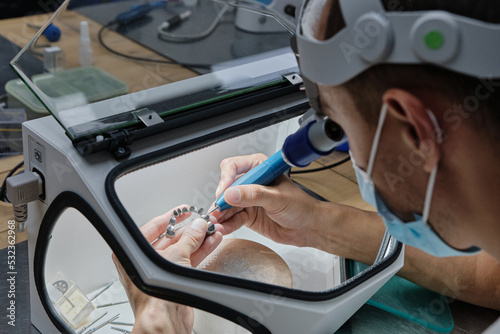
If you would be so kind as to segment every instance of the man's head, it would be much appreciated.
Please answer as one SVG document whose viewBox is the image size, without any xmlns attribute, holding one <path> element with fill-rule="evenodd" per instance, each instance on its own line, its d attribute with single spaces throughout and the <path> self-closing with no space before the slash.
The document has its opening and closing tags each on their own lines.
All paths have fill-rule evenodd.
<svg viewBox="0 0 500 334">
<path fill-rule="evenodd" d="M 382 61 L 377 65 L 369 67 L 347 81 L 337 85 L 318 85 L 320 101 L 324 112 L 343 127 L 348 137 L 352 153 L 358 164 L 366 170 L 382 103 L 388 105 L 388 114 L 383 124 L 372 176 L 378 192 L 392 210 L 405 220 L 412 220 L 414 213 L 421 213 L 430 172 L 438 165 L 437 179 L 431 207 L 430 223 L 445 241 L 458 248 L 467 248 L 476 243 L 482 242 L 475 234 L 477 228 L 470 220 L 478 215 L 474 203 L 469 201 L 470 207 L 464 207 L 464 200 L 475 196 L 477 201 L 479 191 L 471 188 L 473 179 L 480 180 L 476 173 L 488 173 L 498 167 L 498 161 L 491 158 L 496 153 L 500 153 L 499 135 L 500 123 L 500 81 L 466 75 L 434 65 L 419 64 L 386 64 Z M 397 11 L 402 12 L 440 10 L 485 22 L 500 23 L 500 3 L 489 1 L 425 1 L 405 0 L 393 1 L 383 0 L 385 12 Z M 345 27 L 344 13 L 337 0 L 327 0 L 314 32 L 317 39 L 328 41 Z M 436 117 L 444 136 L 444 142 L 440 143 L 428 110 Z M 494 164 L 483 170 L 476 168 L 477 159 L 483 159 L 483 165 Z M 359 48 L 348 49 L 344 44 L 344 51 L 361 52 Z M 322 63 L 323 68 L 329 64 Z M 474 156 L 474 152 L 482 155 Z"/>
</svg>

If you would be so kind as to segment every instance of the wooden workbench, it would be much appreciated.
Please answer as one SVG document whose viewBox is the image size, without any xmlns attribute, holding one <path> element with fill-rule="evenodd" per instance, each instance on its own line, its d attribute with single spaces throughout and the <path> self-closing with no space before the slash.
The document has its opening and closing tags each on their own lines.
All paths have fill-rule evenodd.
<svg viewBox="0 0 500 334">
<path fill-rule="evenodd" d="M 128 84 L 130 93 L 197 76 L 195 72 L 179 65 L 171 64 L 152 63 L 130 60 L 110 53 L 99 44 L 97 34 L 102 25 L 73 11 L 69 11 L 56 21 L 61 31 L 61 36 L 58 42 L 49 43 L 53 46 L 58 46 L 65 52 L 66 62 L 66 68 L 78 67 L 78 51 L 80 40 L 79 25 L 81 21 L 88 21 L 94 61 L 93 65 L 102 68 L 124 82 Z M 28 17 L 0 20 L 0 35 L 22 48 L 31 40 L 37 31 L 27 24 L 39 26 L 45 23 L 49 17 L 48 13 Z M 106 30 L 103 35 L 103 39 L 114 49 L 129 55 L 153 59 L 168 60 L 162 56 L 148 49 L 113 31 Z M 36 44 L 44 44 L 48 42 L 43 35 Z"/>
</svg>

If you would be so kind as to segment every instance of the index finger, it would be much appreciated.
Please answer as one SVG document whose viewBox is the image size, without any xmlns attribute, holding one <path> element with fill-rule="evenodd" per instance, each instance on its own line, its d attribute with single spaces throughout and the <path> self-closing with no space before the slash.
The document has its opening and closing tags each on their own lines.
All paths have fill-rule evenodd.
<svg viewBox="0 0 500 334">
<path fill-rule="evenodd" d="M 221 178 L 218 186 L 216 190 L 216 198 L 220 197 L 221 194 L 234 182 L 237 175 L 242 174 L 247 172 L 258 165 L 262 162 L 268 158 L 263 154 L 259 153 L 245 156 L 238 156 L 224 159 L 220 164 L 221 174 Z"/>
</svg>

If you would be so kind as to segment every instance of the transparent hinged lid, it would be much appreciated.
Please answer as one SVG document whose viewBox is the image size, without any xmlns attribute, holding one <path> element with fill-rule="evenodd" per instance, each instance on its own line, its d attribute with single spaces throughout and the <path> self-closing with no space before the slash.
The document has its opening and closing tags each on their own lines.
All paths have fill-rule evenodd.
<svg viewBox="0 0 500 334">
<path fill-rule="evenodd" d="M 290 33 L 293 23 L 292 10 L 251 1 L 238 8 L 234 3 L 209 0 L 187 1 L 122 1 L 95 5 L 95 1 L 89 0 L 75 1 L 67 0 L 51 15 L 42 15 L 41 20 L 46 16 L 46 21 L 30 41 L 11 62 L 12 67 L 49 112 L 56 118 L 73 142 L 106 140 L 118 130 L 135 131 L 165 123 L 174 118 L 179 126 L 220 113 L 236 112 L 237 108 L 229 109 L 219 107 L 228 101 L 242 101 L 246 104 L 258 101 L 253 96 L 272 98 L 274 94 L 281 94 L 292 86 L 298 87 L 301 83 L 287 79 L 287 75 L 298 72 L 295 58 L 289 47 Z M 44 69 L 34 76 L 27 75 L 35 60 L 44 62 Z"/>
</svg>

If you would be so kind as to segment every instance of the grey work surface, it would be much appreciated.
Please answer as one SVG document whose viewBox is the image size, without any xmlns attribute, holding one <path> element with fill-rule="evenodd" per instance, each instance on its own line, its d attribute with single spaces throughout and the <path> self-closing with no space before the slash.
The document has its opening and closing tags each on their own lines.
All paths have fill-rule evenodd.
<svg viewBox="0 0 500 334">
<path fill-rule="evenodd" d="M 341 328 L 337 333 L 346 334 L 362 334 L 385 333 L 389 334 L 412 333 L 437 333 L 417 324 L 366 304 L 347 322 Z M 38 334 L 39 332 L 30 321 L 27 245 L 27 241 L 16 244 L 16 265 L 17 269 L 16 288 L 16 327 L 8 326 L 3 312 L 2 315 L 3 319 L 0 323 L 0 333 L 17 333 L 21 334 L 32 333 Z M 451 311 L 455 322 L 455 326 L 451 333 L 456 334 L 474 334 L 483 332 L 486 328 L 500 316 L 500 312 L 476 306 L 458 301 L 450 302 Z M 6 307 L 8 286 L 7 281 L 7 249 L 2 249 L 0 253 L 1 264 L 0 287 L 0 308 L 4 311 Z"/>
<path fill-rule="evenodd" d="M 167 3 L 166 7 L 157 8 L 149 12 L 147 17 L 137 22 L 124 27 L 114 25 L 109 27 L 138 43 L 154 51 L 179 63 L 211 65 L 229 62 L 229 66 L 237 64 L 246 58 L 254 58 L 264 53 L 266 57 L 290 46 L 290 39 L 291 35 L 287 32 L 279 33 L 249 33 L 236 28 L 234 23 L 235 17 L 233 7 L 228 11 L 213 33 L 206 38 L 192 42 L 178 43 L 161 40 L 157 31 L 157 26 L 177 13 L 182 13 L 188 9 L 193 13 L 188 19 L 182 22 L 180 26 L 171 30 L 179 35 L 192 35 L 202 33 L 213 21 L 222 5 L 208 0 L 199 0 L 197 5 L 193 7 L 186 7 L 180 2 Z M 140 3 L 136 1 L 121 2 L 82 7 L 76 9 L 79 13 L 104 25 L 115 19 L 117 15 L 130 9 L 132 5 Z M 196 72 L 205 73 L 208 71 L 198 68 L 193 68 Z M 104 41 L 106 41 L 106 33 L 104 33 Z"/>
</svg>

